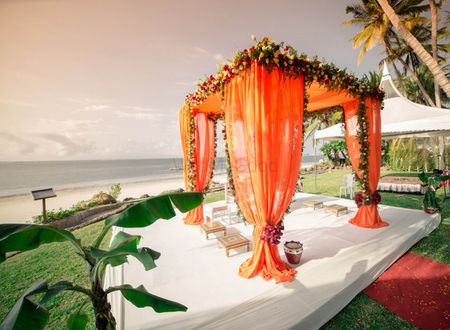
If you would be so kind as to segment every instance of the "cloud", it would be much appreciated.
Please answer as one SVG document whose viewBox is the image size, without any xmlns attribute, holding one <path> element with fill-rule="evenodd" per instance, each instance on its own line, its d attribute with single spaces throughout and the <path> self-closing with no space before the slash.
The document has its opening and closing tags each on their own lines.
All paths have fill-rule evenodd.
<svg viewBox="0 0 450 330">
<path fill-rule="evenodd" d="M 118 116 L 120 118 L 141 119 L 148 120 L 153 120 L 160 119 L 163 115 L 159 113 L 155 113 L 147 111 L 125 111 L 119 110 L 114 112 L 114 114 Z"/>
<path fill-rule="evenodd" d="M 57 120 L 43 118 L 39 120 L 37 127 L 42 128 L 47 131 L 50 130 L 63 133 L 76 133 L 84 130 L 93 128 L 99 124 L 99 120 L 83 119 L 77 120 L 79 119 Z"/>
<path fill-rule="evenodd" d="M 197 58 L 200 57 L 205 57 L 205 56 L 217 62 L 225 62 L 226 60 L 222 53 L 215 53 L 208 50 L 204 48 L 196 46 L 197 47 L 193 47 L 191 52 L 186 55 L 189 57 Z"/>
<path fill-rule="evenodd" d="M 93 150 L 93 146 L 85 141 L 78 139 L 74 137 L 70 137 L 66 135 L 54 133 L 42 133 L 38 135 L 47 140 L 56 144 L 58 149 L 57 152 L 60 156 L 68 156 L 66 155 L 72 156 L 86 153 Z"/>
<path fill-rule="evenodd" d="M 8 148 L 14 153 L 25 155 L 27 155 L 31 154 L 35 151 L 38 146 L 38 144 L 25 138 L 21 137 L 18 136 L 11 133 L 4 132 L 0 132 L 0 139 L 5 140 L 7 144 L 6 148 Z M 3 150 L 5 147 L 2 146 Z"/>
<path fill-rule="evenodd" d="M 113 108 L 109 105 L 101 104 L 95 104 L 93 105 L 88 105 L 83 108 L 82 107 L 82 111 L 92 112 L 101 111 L 107 110 Z"/>
</svg>

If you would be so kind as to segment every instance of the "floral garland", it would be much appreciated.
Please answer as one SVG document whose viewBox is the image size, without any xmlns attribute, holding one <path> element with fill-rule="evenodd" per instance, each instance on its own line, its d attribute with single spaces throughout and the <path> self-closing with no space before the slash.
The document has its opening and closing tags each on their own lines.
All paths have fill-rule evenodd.
<svg viewBox="0 0 450 330">
<path fill-rule="evenodd" d="M 357 123 L 358 121 L 357 135 L 360 146 L 360 162 L 358 168 L 360 172 L 359 180 L 360 179 L 362 199 L 361 204 L 364 205 L 368 205 L 372 203 L 372 193 L 369 187 L 369 178 L 368 180 L 369 172 L 369 147 L 370 147 L 368 139 L 368 119 L 366 115 L 366 107 L 364 101 L 364 99 L 360 99 L 357 112 Z M 356 196 L 355 199 L 356 202 Z"/>
<path fill-rule="evenodd" d="M 189 107 L 188 110 L 189 122 L 188 143 L 187 147 L 188 155 L 187 165 L 188 179 L 188 191 L 195 191 L 196 185 L 196 175 L 195 152 L 195 132 L 196 132 L 194 116 L 193 112 L 193 108 Z"/>
</svg>

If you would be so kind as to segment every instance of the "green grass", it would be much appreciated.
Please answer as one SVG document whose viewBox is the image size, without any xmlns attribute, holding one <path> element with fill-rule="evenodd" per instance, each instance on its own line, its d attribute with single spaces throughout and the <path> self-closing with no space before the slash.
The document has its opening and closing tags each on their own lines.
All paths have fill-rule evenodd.
<svg viewBox="0 0 450 330">
<path fill-rule="evenodd" d="M 88 273 L 82 259 L 76 255 L 71 245 L 67 243 L 55 243 L 42 246 L 38 249 L 20 254 L 9 259 L 0 265 L 0 320 L 4 318 L 22 292 L 38 279 L 48 279 L 51 284 L 61 280 L 67 280 L 83 286 L 88 286 Z M 325 325 L 323 329 L 412 329 L 413 327 L 367 296 L 361 293 L 334 318 Z M 411 249 L 412 252 L 449 264 L 450 258 L 448 252 L 450 248 L 450 202 L 442 203 L 442 214 L 443 222 L 430 236 L 422 240 Z M 58 296 L 48 304 L 51 313 L 48 329 L 60 329 L 65 328 L 67 317 L 77 309 L 83 302 L 84 297 L 79 294 L 69 292 Z M 350 170 L 337 170 L 332 172 L 322 173 L 317 176 L 317 190 L 314 189 L 314 175 L 305 176 L 303 183 L 304 191 L 332 196 L 339 196 L 339 188 L 344 174 L 350 173 Z M 383 204 L 417 209 L 421 209 L 422 196 L 418 195 L 390 193 L 382 192 Z M 100 232 L 104 222 L 100 222 L 73 232 L 85 244 L 89 244 Z M 208 194 L 205 198 L 206 203 L 217 201 L 224 198 L 224 192 Z M 85 308 L 90 318 L 88 329 L 95 329 L 92 309 L 89 303 Z M 107 245 L 110 239 L 110 233 L 102 244 Z M 443 195 L 441 190 L 438 195 Z"/>
<path fill-rule="evenodd" d="M 21 295 L 31 284 L 40 279 L 47 279 L 51 285 L 62 280 L 70 281 L 77 284 L 85 287 L 89 287 L 89 277 L 87 269 L 82 258 L 76 255 L 74 247 L 69 243 L 55 243 L 44 245 L 35 250 L 24 252 L 8 259 L 0 265 L 0 290 L 1 294 L 0 307 L 0 319 L 2 320 L 6 315 L 15 302 Z M 65 328 L 67 317 L 75 311 L 85 301 L 85 296 L 78 293 L 70 292 L 64 292 L 53 299 L 46 305 L 50 310 L 50 317 L 48 325 L 48 329 L 61 329 Z M 100 222 L 74 231 L 74 235 L 81 240 L 84 245 L 90 244 L 97 236 L 100 232 L 104 222 Z M 89 304 L 84 308 L 88 313 L 91 322 L 89 324 L 88 329 L 95 329 L 93 310 Z M 111 237 L 111 232 L 105 238 L 103 242 L 103 246 L 107 245 Z"/>
</svg>

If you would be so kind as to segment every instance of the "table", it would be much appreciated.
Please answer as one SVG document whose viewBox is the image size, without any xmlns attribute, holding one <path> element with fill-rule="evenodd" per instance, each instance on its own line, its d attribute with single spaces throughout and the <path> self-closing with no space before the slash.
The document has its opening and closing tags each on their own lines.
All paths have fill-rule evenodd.
<svg viewBox="0 0 450 330">
<path fill-rule="evenodd" d="M 338 213 L 346 211 L 345 212 L 346 215 L 348 212 L 348 208 L 345 206 L 340 205 L 336 204 L 333 204 L 325 206 L 325 211 L 335 212 L 337 217 L 340 214 Z"/>
<path fill-rule="evenodd" d="M 226 252 L 226 256 L 229 257 L 229 250 L 244 246 L 248 247 L 247 248 L 247 251 L 250 251 L 250 241 L 241 235 L 239 234 L 236 234 L 228 236 L 220 237 L 218 239 L 219 246 L 220 245 L 225 248 Z"/>
<path fill-rule="evenodd" d="M 319 208 L 323 208 L 323 202 L 315 200 L 306 200 L 308 201 L 304 201 L 303 204 L 304 205 L 309 207 L 313 207 L 314 210 L 317 208 L 315 207 Z"/>
<path fill-rule="evenodd" d="M 205 233 L 206 239 L 209 239 L 209 234 L 217 232 L 223 231 L 225 237 L 226 233 L 226 228 L 222 223 L 218 221 L 213 221 L 215 222 L 204 223 L 200 225 L 200 229 Z"/>
</svg>

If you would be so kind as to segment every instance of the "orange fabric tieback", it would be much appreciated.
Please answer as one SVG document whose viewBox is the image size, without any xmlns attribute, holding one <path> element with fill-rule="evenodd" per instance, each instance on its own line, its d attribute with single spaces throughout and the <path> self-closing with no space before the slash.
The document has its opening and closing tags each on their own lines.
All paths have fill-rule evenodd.
<svg viewBox="0 0 450 330">
<path fill-rule="evenodd" d="M 272 245 L 261 239 L 263 228 L 268 225 L 276 225 L 281 221 L 294 193 L 299 171 L 302 149 L 302 133 L 304 98 L 304 78 L 300 77 L 296 79 L 283 77 L 281 72 L 274 68 L 270 74 L 262 67 L 253 62 L 248 70 L 242 72 L 232 80 L 225 90 L 225 115 L 228 147 L 237 202 L 246 219 L 255 226 L 253 237 L 253 256 L 240 266 L 239 275 L 248 278 L 259 275 L 267 280 L 273 278 L 278 282 L 291 281 L 297 272 L 279 258 L 278 245 Z"/>
</svg>

